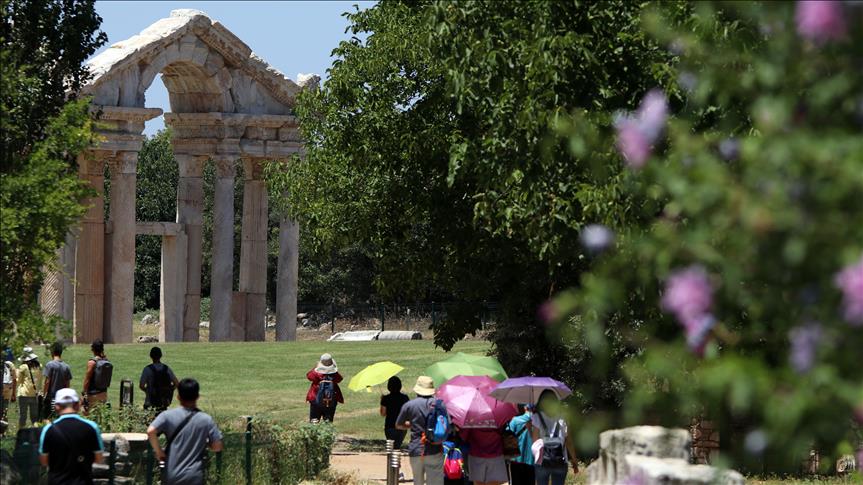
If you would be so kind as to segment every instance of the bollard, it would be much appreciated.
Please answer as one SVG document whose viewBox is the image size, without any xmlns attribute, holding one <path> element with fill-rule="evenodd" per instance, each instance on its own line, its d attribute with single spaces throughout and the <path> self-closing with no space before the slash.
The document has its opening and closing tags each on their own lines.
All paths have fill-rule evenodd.
<svg viewBox="0 0 863 485">
<path fill-rule="evenodd" d="M 389 438 L 386 442 L 386 481 L 387 485 L 392 485 L 393 483 L 392 469 L 390 465 L 392 460 L 392 456 L 395 452 L 394 447 L 394 440 L 389 440 Z M 397 474 L 396 479 L 397 481 Z"/>
<path fill-rule="evenodd" d="M 120 408 L 133 405 L 133 401 L 134 387 L 132 381 L 128 379 L 122 379 L 120 386 L 120 395 L 119 404 Z"/>
<path fill-rule="evenodd" d="M 395 450 L 390 454 L 388 456 L 388 466 L 387 485 L 398 485 L 399 481 L 400 470 L 401 460 L 401 454 L 400 450 Z"/>
<path fill-rule="evenodd" d="M 252 485 L 252 445 L 252 416 L 246 416 L 245 449 L 245 465 L 246 485 Z"/>
</svg>

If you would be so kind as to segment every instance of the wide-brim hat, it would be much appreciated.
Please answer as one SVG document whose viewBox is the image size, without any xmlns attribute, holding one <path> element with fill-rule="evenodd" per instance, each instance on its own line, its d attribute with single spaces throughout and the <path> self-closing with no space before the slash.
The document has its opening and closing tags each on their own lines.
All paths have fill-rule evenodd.
<svg viewBox="0 0 863 485">
<path fill-rule="evenodd" d="M 34 353 L 30 352 L 32 353 L 26 354 L 22 357 L 22 361 L 24 362 L 28 362 L 39 359 L 38 358 L 38 356 Z"/>
<path fill-rule="evenodd" d="M 412 390 L 418 395 L 421 396 L 430 396 L 434 395 L 435 391 L 434 383 L 432 378 L 427 376 L 419 376 L 415 385 Z"/>
<path fill-rule="evenodd" d="M 327 353 L 322 355 L 319 361 L 316 366 L 315 371 L 321 374 L 333 374 L 338 372 L 338 368 L 336 362 L 330 354 Z"/>
</svg>

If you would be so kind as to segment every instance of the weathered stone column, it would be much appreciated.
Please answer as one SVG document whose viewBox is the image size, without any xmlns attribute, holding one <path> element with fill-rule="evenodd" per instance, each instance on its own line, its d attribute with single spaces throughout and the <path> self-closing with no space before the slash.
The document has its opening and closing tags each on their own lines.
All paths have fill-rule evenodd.
<svg viewBox="0 0 863 485">
<path fill-rule="evenodd" d="M 187 240 L 187 256 L 186 261 L 187 267 L 186 292 L 184 304 L 183 333 L 183 341 L 198 341 L 199 337 L 201 286 L 203 203 L 203 167 L 207 157 L 174 153 L 179 166 L 179 176 L 177 198 L 177 222 L 183 224 Z"/>
<path fill-rule="evenodd" d="M 231 308 L 233 284 L 234 242 L 234 198 L 235 166 L 233 157 L 222 157 L 216 160 L 216 177 L 214 191 L 211 283 L 210 288 L 211 308 L 209 341 L 231 341 Z"/>
<path fill-rule="evenodd" d="M 111 343 L 132 343 L 132 328 L 135 258 L 136 209 L 136 175 L 138 152 L 128 152 L 118 152 L 109 164 L 111 181 L 109 215 L 110 227 L 110 246 L 105 248 L 111 255 L 105 260 L 110 262 L 110 266 L 106 266 L 106 290 L 104 340 Z"/>
<path fill-rule="evenodd" d="M 76 267 L 73 341 L 77 343 L 86 343 L 103 337 L 104 286 L 104 211 L 103 188 L 104 159 L 102 152 L 86 152 L 78 158 L 79 176 L 94 192 L 93 196 L 85 199 L 83 203 L 88 209 L 81 221 L 76 254 Z"/>
<path fill-rule="evenodd" d="M 259 159 L 244 159 L 244 180 L 243 216 L 239 290 L 245 294 L 246 318 L 246 328 L 245 337 L 246 341 L 265 341 L 265 331 L 267 260 L 267 239 L 268 205 L 266 184 L 262 179 L 262 167 Z"/>
<path fill-rule="evenodd" d="M 159 338 L 161 342 L 178 342 L 183 340 L 184 332 L 185 300 L 187 285 L 185 268 L 187 267 L 187 239 L 184 231 L 179 231 L 177 235 L 165 235 L 162 239 L 160 301 L 160 331 Z"/>
<path fill-rule="evenodd" d="M 299 223 L 283 215 L 280 220 L 279 233 L 279 249 L 277 283 L 277 296 L 276 341 L 291 341 L 296 340 L 298 283 L 299 257 Z"/>
</svg>

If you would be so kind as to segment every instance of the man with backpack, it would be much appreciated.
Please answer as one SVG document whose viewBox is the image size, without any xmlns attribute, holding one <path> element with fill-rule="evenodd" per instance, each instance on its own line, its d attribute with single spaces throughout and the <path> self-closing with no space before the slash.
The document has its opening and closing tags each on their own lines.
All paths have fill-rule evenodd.
<svg viewBox="0 0 863 485">
<path fill-rule="evenodd" d="M 165 364 L 161 363 L 162 353 L 160 347 L 152 347 L 149 354 L 152 361 L 152 364 L 146 366 L 142 372 L 139 383 L 139 387 L 145 394 L 144 409 L 155 409 L 158 413 L 167 409 L 170 405 L 172 401 L 174 391 L 178 385 L 179 381 L 169 366 Z"/>
<path fill-rule="evenodd" d="M 83 384 L 85 415 L 87 415 L 94 404 L 107 402 L 108 396 L 108 389 L 112 380 L 113 367 L 111 363 L 107 358 L 104 351 L 104 345 L 102 341 L 97 339 L 91 345 L 91 350 L 94 356 L 88 362 Z"/>
<path fill-rule="evenodd" d="M 444 459 L 442 444 L 447 438 L 449 431 L 449 419 L 445 405 L 441 400 L 434 399 L 435 389 L 432 378 L 427 376 L 419 376 L 413 390 L 418 397 L 403 405 L 396 422 L 396 428 L 410 431 L 411 435 L 408 450 L 413 477 L 414 485 L 444 485 Z"/>
<path fill-rule="evenodd" d="M 310 406 L 310 412 L 309 416 L 310 422 L 317 422 L 323 420 L 333 422 L 337 404 L 344 403 L 343 396 L 339 384 L 343 379 L 331 354 L 325 353 L 321 357 L 315 368 L 307 372 L 307 378 L 311 383 L 306 399 Z"/>
<path fill-rule="evenodd" d="M 222 434 L 211 417 L 196 407 L 200 389 L 196 379 L 185 378 L 177 385 L 177 392 L 181 407 L 165 411 L 158 415 L 147 429 L 148 438 L 158 460 L 164 463 L 162 483 L 166 485 L 202 485 L 204 481 L 203 455 L 206 448 L 218 453 L 223 450 Z M 163 449 L 159 439 L 159 434 L 165 434 L 167 441 Z"/>
</svg>

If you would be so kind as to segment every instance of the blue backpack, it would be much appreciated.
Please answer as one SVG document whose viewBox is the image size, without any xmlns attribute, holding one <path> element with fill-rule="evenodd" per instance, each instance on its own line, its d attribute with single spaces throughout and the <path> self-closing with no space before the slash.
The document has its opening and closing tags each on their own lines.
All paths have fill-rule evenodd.
<svg viewBox="0 0 863 485">
<path fill-rule="evenodd" d="M 429 405 L 429 413 L 426 419 L 426 428 L 424 434 L 425 442 L 438 445 L 443 443 L 449 435 L 450 427 L 450 421 L 445 407 L 443 401 L 439 399 L 435 399 Z"/>
<path fill-rule="evenodd" d="M 326 409 L 333 409 L 336 405 L 335 388 L 331 377 L 326 376 L 320 381 L 315 400 L 316 406 Z"/>
</svg>

